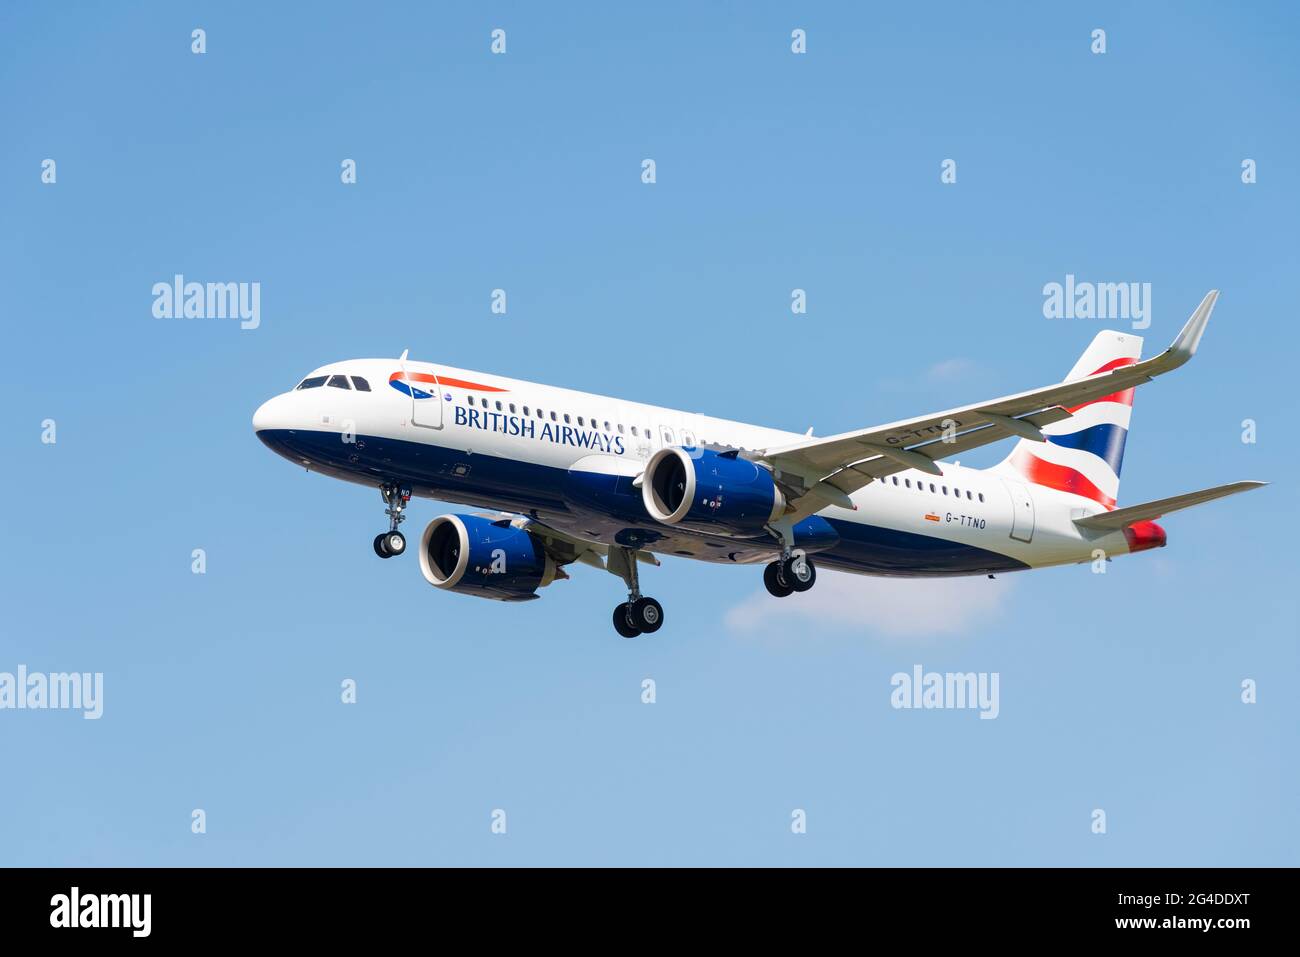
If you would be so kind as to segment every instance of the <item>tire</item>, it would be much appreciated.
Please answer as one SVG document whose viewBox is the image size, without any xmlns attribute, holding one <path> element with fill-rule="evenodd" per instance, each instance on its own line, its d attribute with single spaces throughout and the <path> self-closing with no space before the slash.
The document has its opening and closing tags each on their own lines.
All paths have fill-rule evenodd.
<svg viewBox="0 0 1300 957">
<path fill-rule="evenodd" d="M 634 624 L 642 633 L 649 634 L 656 632 L 662 627 L 664 615 L 662 607 L 657 600 L 647 597 L 642 597 L 632 604 L 631 618 Z"/>
<path fill-rule="evenodd" d="M 640 630 L 630 622 L 631 612 L 629 603 L 623 603 L 616 606 L 613 613 L 613 622 L 615 630 L 624 638 L 634 638 L 640 634 Z"/>
<path fill-rule="evenodd" d="M 373 542 L 373 547 L 377 556 L 385 559 L 392 556 L 385 548 L 384 541 L 387 536 L 384 533 L 376 536 Z"/>
<path fill-rule="evenodd" d="M 805 570 L 805 576 L 802 580 L 795 572 L 794 568 L 796 563 L 792 561 L 788 563 L 783 576 L 785 580 L 794 591 L 800 593 L 810 590 L 816 582 L 816 568 L 810 559 L 805 558 L 803 563 Z"/>
<path fill-rule="evenodd" d="M 780 598 L 786 597 L 793 593 L 793 588 L 780 576 L 779 562 L 772 562 L 765 567 L 763 578 L 765 586 L 771 595 Z"/>
<path fill-rule="evenodd" d="M 398 531 L 393 531 L 382 536 L 385 549 L 391 557 L 404 553 L 406 546 L 406 541 L 403 534 Z"/>
</svg>

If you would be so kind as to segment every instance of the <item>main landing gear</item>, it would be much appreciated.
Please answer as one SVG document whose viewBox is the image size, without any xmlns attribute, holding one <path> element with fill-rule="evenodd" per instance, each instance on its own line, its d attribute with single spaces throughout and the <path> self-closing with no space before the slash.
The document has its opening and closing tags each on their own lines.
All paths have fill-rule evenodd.
<svg viewBox="0 0 1300 957">
<path fill-rule="evenodd" d="M 816 568 L 802 549 L 794 549 L 791 542 L 792 530 L 788 525 L 769 525 L 768 529 L 781 545 L 781 558 L 766 566 L 763 577 L 766 589 L 775 597 L 786 597 L 793 593 L 809 591 L 816 582 Z"/>
<path fill-rule="evenodd" d="M 405 518 L 404 511 L 411 497 L 411 490 L 406 487 L 400 487 L 392 483 L 386 483 L 380 486 L 381 495 L 387 506 L 385 513 L 389 518 L 390 524 L 389 531 L 376 536 L 373 543 L 375 553 L 381 558 L 389 558 L 404 553 L 406 546 L 405 536 L 397 529 Z"/>
<path fill-rule="evenodd" d="M 812 588 L 816 580 L 816 570 L 811 560 L 805 557 L 799 556 L 773 562 L 766 566 L 763 575 L 764 583 L 769 593 L 776 597 L 785 597 L 796 592 L 805 592 Z"/>
<path fill-rule="evenodd" d="M 658 600 L 640 595 L 636 549 L 614 546 L 609 549 L 607 568 L 611 573 L 619 575 L 628 586 L 629 600 L 616 606 L 612 617 L 615 630 L 624 638 L 632 638 L 642 634 L 651 634 L 659 630 L 663 623 L 664 611 Z"/>
</svg>

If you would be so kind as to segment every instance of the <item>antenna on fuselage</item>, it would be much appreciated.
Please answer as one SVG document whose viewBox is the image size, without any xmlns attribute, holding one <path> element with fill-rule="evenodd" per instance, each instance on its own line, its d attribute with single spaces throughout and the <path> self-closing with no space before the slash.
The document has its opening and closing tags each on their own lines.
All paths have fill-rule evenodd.
<svg viewBox="0 0 1300 957">
<path fill-rule="evenodd" d="M 399 358 L 399 362 L 405 362 L 409 353 L 409 349 L 405 349 Z"/>
</svg>

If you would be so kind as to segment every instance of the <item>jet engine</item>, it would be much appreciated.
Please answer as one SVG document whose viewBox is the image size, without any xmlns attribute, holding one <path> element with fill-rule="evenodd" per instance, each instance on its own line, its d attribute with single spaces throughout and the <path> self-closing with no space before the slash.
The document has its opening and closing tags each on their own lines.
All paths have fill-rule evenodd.
<svg viewBox="0 0 1300 957">
<path fill-rule="evenodd" d="M 551 583 L 557 577 L 558 567 L 537 539 L 527 531 L 512 526 L 508 519 L 494 520 L 483 516 L 448 514 L 434 518 L 425 529 L 420 542 L 419 559 L 422 574 L 431 585 L 454 592 L 503 601 L 524 601 L 536 598 L 536 590 Z"/>
<path fill-rule="evenodd" d="M 658 522 L 708 534 L 740 538 L 758 537 L 766 525 L 783 514 L 786 502 L 769 469 L 738 457 L 736 453 L 692 448 L 669 447 L 657 451 L 648 462 L 642 477 L 642 498 L 647 512 Z"/>
</svg>

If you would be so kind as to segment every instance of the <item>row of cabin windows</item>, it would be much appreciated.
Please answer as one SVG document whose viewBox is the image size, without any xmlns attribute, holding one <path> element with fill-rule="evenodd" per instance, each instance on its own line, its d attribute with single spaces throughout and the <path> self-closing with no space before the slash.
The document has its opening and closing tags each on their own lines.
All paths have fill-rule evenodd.
<svg viewBox="0 0 1300 957">
<path fill-rule="evenodd" d="M 326 386 L 344 389 L 354 388 L 359 391 L 371 392 L 368 380 L 358 376 L 351 376 L 351 387 L 347 376 L 340 374 L 309 377 L 303 380 L 295 389 L 300 390 Z M 622 422 L 612 426 L 610 420 L 601 420 L 551 411 L 548 416 L 552 422 L 572 424 L 575 417 L 578 426 L 586 427 L 589 421 L 592 428 L 603 427 L 606 432 L 613 432 L 616 427 L 618 434 L 626 434 L 627 430 Z M 499 412 L 508 410 L 510 414 L 518 414 L 520 407 L 513 403 L 504 403 L 500 400 L 477 399 L 471 395 L 466 398 L 471 407 L 476 404 L 485 409 L 493 407 Z M 649 427 L 644 428 L 644 433 L 635 425 L 630 428 L 631 436 L 650 438 L 653 433 Z M 532 416 L 534 412 L 529 405 L 522 405 L 523 416 Z M 538 419 L 547 419 L 547 413 L 539 408 L 534 411 Z"/>
<path fill-rule="evenodd" d="M 607 432 L 622 434 L 627 434 L 629 430 L 623 423 L 611 424 L 611 420 L 603 420 L 553 411 L 547 412 L 540 408 L 534 409 L 528 405 L 519 406 L 513 403 L 487 399 L 471 395 L 466 397 L 469 405 L 514 414 L 522 413 L 525 417 L 535 415 L 539 419 L 545 420 L 549 416 L 550 421 L 568 424 L 576 424 L 581 427 L 602 428 Z M 646 426 L 643 430 L 634 425 L 629 428 L 633 437 L 644 437 L 648 439 L 653 436 L 652 428 Z M 689 432 L 683 431 L 681 436 L 686 446 L 695 446 L 695 440 Z M 703 445 L 707 447 L 711 442 L 704 440 Z"/>
<path fill-rule="evenodd" d="M 963 495 L 963 491 L 954 487 L 950 491 L 949 486 L 928 482 L 929 491 L 935 494 L 952 495 L 960 499 Z M 980 503 L 985 502 L 984 493 L 973 493 L 969 490 L 965 490 L 964 495 L 967 500 L 973 501 L 977 498 Z M 904 478 L 901 483 L 901 487 L 913 488 L 913 481 L 909 478 Z M 923 492 L 927 483 L 917 480 L 914 487 Z M 894 486 L 900 486 L 900 479 L 896 475 L 889 478 Z"/>
<path fill-rule="evenodd" d="M 545 419 L 549 416 L 550 421 L 573 425 L 575 419 L 579 427 L 602 428 L 602 421 L 594 417 L 574 416 L 569 413 L 545 412 L 541 407 L 534 410 L 528 405 L 518 406 L 514 403 L 505 403 L 501 400 L 488 400 L 470 395 L 466 398 L 470 406 L 476 405 L 485 409 L 494 408 L 499 412 L 507 411 L 511 414 L 517 414 L 521 411 L 525 417 L 535 415 L 539 419 Z M 616 429 L 619 434 L 627 434 L 623 423 L 612 425 L 609 420 L 603 420 L 603 429 L 607 432 L 612 432 Z M 630 428 L 631 436 L 638 437 L 643 434 L 635 425 Z M 653 434 L 648 426 L 643 432 L 647 438 Z"/>
<path fill-rule="evenodd" d="M 371 392 L 368 380 L 358 376 L 351 376 L 351 385 L 349 385 L 348 376 L 340 374 L 310 377 L 303 380 L 295 389 L 299 390 L 317 388 L 325 385 L 332 387 L 348 390 L 354 388 L 358 391 Z"/>
<path fill-rule="evenodd" d="M 534 415 L 539 419 L 545 420 L 549 416 L 550 421 L 568 424 L 576 424 L 580 427 L 603 428 L 605 432 L 624 434 L 630 433 L 633 437 L 652 438 L 654 434 L 650 426 L 640 430 L 635 424 L 629 428 L 622 423 L 611 424 L 611 420 L 603 420 L 553 411 L 547 412 L 540 408 L 534 409 L 528 405 L 521 406 L 501 400 L 494 400 L 468 395 L 467 399 L 468 405 L 514 414 L 522 413 L 526 417 Z M 696 441 L 692 433 L 686 430 L 681 430 L 681 437 L 683 444 L 689 447 L 696 447 Z M 671 431 L 667 431 L 664 438 L 665 443 L 673 442 Z M 710 446 L 711 442 L 707 439 L 700 443 L 704 447 Z M 742 447 L 740 451 L 749 451 Z"/>
</svg>

